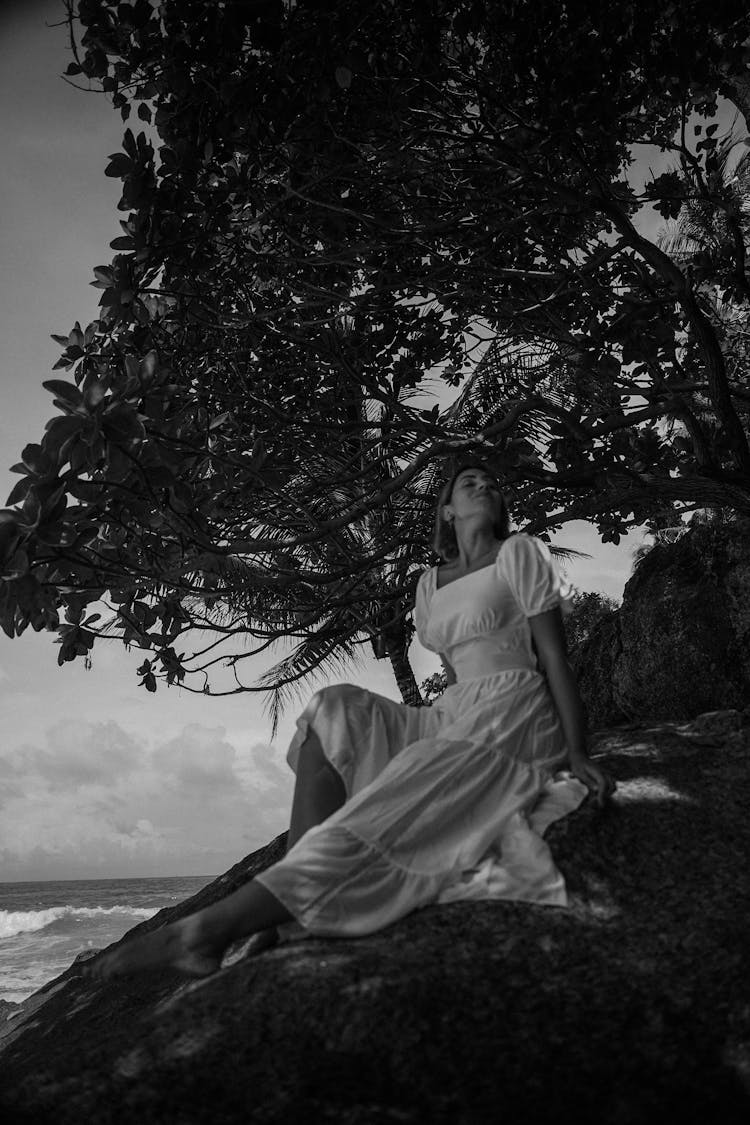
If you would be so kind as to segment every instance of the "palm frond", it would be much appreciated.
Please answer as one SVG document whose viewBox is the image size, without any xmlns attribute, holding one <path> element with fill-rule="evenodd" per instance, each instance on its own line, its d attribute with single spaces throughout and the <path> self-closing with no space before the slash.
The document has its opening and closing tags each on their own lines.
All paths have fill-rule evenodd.
<svg viewBox="0 0 750 1125">
<path fill-rule="evenodd" d="M 678 217 L 660 230 L 656 240 L 659 247 L 679 264 L 688 264 L 700 253 L 719 257 L 731 243 L 732 237 L 726 210 L 705 196 L 705 192 L 693 170 L 674 165 L 671 171 L 679 173 L 689 193 Z M 725 192 L 730 192 L 738 206 L 743 225 L 747 228 L 750 211 L 750 152 L 745 151 L 734 161 L 736 149 L 746 138 L 737 129 L 738 116 L 733 123 L 724 135 L 718 139 L 715 151 L 715 175 Z"/>
<path fill-rule="evenodd" d="M 360 660 L 361 651 L 355 639 L 350 636 L 336 636 L 313 634 L 306 638 L 286 657 L 270 669 L 257 681 L 259 686 L 269 686 L 265 710 L 272 722 L 271 739 L 276 736 L 280 719 L 289 703 L 299 698 L 309 681 L 316 682 L 334 670 L 344 673 Z"/>
<path fill-rule="evenodd" d="M 567 562 L 573 559 L 589 559 L 593 557 L 591 554 L 571 548 L 554 545 L 549 545 L 549 550 L 554 559 L 560 559 Z"/>
</svg>

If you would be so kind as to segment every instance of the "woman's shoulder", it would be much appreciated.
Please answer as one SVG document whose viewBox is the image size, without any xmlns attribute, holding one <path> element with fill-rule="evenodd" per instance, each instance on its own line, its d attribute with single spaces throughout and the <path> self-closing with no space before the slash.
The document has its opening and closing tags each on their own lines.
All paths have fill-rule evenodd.
<svg viewBox="0 0 750 1125">
<path fill-rule="evenodd" d="M 417 591 L 421 590 L 428 591 L 434 583 L 438 569 L 438 565 L 433 565 L 422 570 L 417 581 Z"/>
<path fill-rule="evenodd" d="M 530 566 L 534 566 L 550 558 L 548 545 L 541 539 L 527 532 L 518 531 L 510 534 L 503 542 L 497 556 L 497 564 L 500 569 L 509 567 L 512 571 L 523 570 Z"/>
<path fill-rule="evenodd" d="M 520 531 L 512 531 L 507 538 L 503 541 L 503 545 L 512 542 L 516 543 L 520 542 L 522 543 L 528 541 L 537 541 L 537 537 L 528 532 Z"/>
<path fill-rule="evenodd" d="M 530 538 L 526 533 L 513 531 L 506 538 L 502 540 L 496 556 L 496 560 L 499 564 L 506 558 L 517 551 L 524 540 Z"/>
<path fill-rule="evenodd" d="M 498 558 L 505 553 L 518 552 L 522 552 L 536 549 L 540 544 L 544 545 L 542 540 L 535 536 L 529 533 L 520 531 L 514 531 L 504 540 L 498 553 Z"/>
</svg>

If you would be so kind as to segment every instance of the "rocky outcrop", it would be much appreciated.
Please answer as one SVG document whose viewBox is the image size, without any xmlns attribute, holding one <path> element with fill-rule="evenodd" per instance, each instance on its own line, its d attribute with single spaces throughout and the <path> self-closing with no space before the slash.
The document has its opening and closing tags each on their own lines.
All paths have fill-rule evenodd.
<svg viewBox="0 0 750 1125">
<path fill-rule="evenodd" d="M 602 811 L 588 804 L 550 829 L 549 840 L 572 894 L 570 909 L 503 903 L 458 904 L 422 909 L 379 934 L 355 940 L 310 939 L 287 943 L 253 957 L 241 954 L 212 978 L 190 983 L 169 974 L 99 984 L 81 978 L 78 964 L 33 997 L 5 1024 L 0 1056 L 0 1119 L 10 1125 L 226 1125 L 239 1122 L 263 1125 L 381 1125 L 392 1122 L 432 1125 L 545 1125 L 573 1121 L 581 1125 L 638 1125 L 668 1121 L 737 1125 L 750 1119 L 750 979 L 747 972 L 747 921 L 750 914 L 749 729 L 735 710 L 685 723 L 659 723 L 598 732 L 592 743 L 619 781 L 613 805 Z M 142 925 L 150 929 L 224 894 L 282 854 L 281 837 L 195 896 Z"/>
<path fill-rule="evenodd" d="M 739 523 L 730 527 L 695 526 L 674 543 L 656 545 L 640 562 L 625 588 L 620 609 L 602 619 L 572 658 L 590 724 L 593 728 L 635 720 L 688 720 L 707 710 L 750 707 L 750 524 Z"/>
</svg>

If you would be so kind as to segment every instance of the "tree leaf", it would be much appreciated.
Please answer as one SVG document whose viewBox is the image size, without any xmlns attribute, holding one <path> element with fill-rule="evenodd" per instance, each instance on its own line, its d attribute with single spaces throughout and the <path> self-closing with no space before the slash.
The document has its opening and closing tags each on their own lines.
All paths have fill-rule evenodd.
<svg viewBox="0 0 750 1125">
<path fill-rule="evenodd" d="M 42 447 L 49 457 L 58 463 L 65 445 L 71 438 L 80 433 L 85 421 L 79 416 L 66 415 L 52 419 L 46 426 L 46 432 L 42 440 Z"/>
<path fill-rule="evenodd" d="M 25 477 L 18 481 L 11 491 L 5 503 L 11 505 L 17 504 L 24 500 L 29 490 L 33 483 L 33 477 Z"/>
<path fill-rule="evenodd" d="M 50 472 L 53 467 L 51 460 L 39 444 L 31 443 L 25 447 L 22 453 L 22 460 L 34 474 L 43 475 Z"/>
<path fill-rule="evenodd" d="M 61 380 L 54 379 L 43 381 L 42 386 L 55 395 L 55 397 L 65 402 L 74 407 L 80 407 L 83 403 L 83 397 L 79 389 L 72 384 Z"/>
<path fill-rule="evenodd" d="M 89 382 L 84 386 L 83 397 L 83 402 L 86 408 L 89 412 L 93 412 L 100 403 L 105 399 L 107 390 L 105 383 L 101 380 L 96 379 Z"/>
<path fill-rule="evenodd" d="M 112 433 L 116 439 L 134 440 L 142 440 L 145 436 L 145 430 L 143 425 L 138 419 L 134 410 L 124 404 L 119 404 L 111 408 L 106 409 L 103 416 L 103 423 L 107 433 Z"/>
<path fill-rule="evenodd" d="M 134 135 L 131 129 L 129 128 L 125 130 L 123 141 L 123 146 L 128 156 L 134 160 L 137 158 L 137 147 Z"/>
<path fill-rule="evenodd" d="M 152 380 L 158 369 L 158 356 L 156 351 L 151 349 L 144 357 L 140 365 L 139 371 L 142 381 L 149 382 Z"/>
<path fill-rule="evenodd" d="M 140 362 L 137 356 L 131 354 L 126 356 L 124 361 L 127 377 L 133 380 L 134 385 L 137 385 L 139 372 L 140 372 L 141 368 Z"/>
<path fill-rule="evenodd" d="M 123 178 L 130 174 L 134 167 L 131 159 L 126 155 L 122 153 L 112 154 L 109 158 L 110 162 L 105 169 L 105 175 L 114 178 Z"/>
<path fill-rule="evenodd" d="M 30 561 L 27 552 L 23 549 L 19 547 L 7 561 L 3 567 L 2 578 L 6 580 L 11 580 L 23 577 L 29 573 L 30 565 Z"/>
</svg>

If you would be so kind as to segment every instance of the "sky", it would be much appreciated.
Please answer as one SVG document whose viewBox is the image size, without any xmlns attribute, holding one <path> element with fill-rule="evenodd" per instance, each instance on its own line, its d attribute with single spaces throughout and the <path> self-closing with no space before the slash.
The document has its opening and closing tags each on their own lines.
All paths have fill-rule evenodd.
<svg viewBox="0 0 750 1125">
<path fill-rule="evenodd" d="M 53 635 L 27 632 L 11 641 L 0 632 L 0 688 L 3 718 L 0 745 L 0 881 L 218 874 L 286 828 L 294 780 L 284 756 L 305 698 L 324 683 L 341 681 L 341 675 L 309 685 L 298 706 L 290 706 L 272 743 L 262 695 L 252 693 L 216 699 L 162 686 L 154 695 L 139 687 L 135 669 L 144 657 L 112 641 L 96 647 L 89 672 L 78 660 L 59 669 Z M 3 501 L 18 478 L 8 471 L 28 442 L 38 441 L 53 411 L 51 395 L 41 387 L 61 351 L 49 334 L 67 334 L 77 319 L 84 326 L 97 316 L 98 291 L 90 286 L 94 266 L 111 261 L 110 241 L 119 235 L 120 182 L 103 176 L 109 154 L 120 150 L 125 125 L 106 97 L 73 89 L 60 76 L 70 60 L 65 27 L 53 27 L 63 16 L 59 0 L 29 0 L 0 8 L 0 194 L 0 341 L 0 487 Z M 581 590 L 597 590 L 619 599 L 632 567 L 632 554 L 645 538 L 637 529 L 615 545 L 601 544 L 593 526 L 577 521 L 553 536 L 553 542 L 591 555 L 565 565 L 566 578 Z M 367 658 L 343 678 L 395 699 L 400 698 L 388 663 Z M 410 655 L 418 681 L 438 669 L 438 659 L 414 641 Z M 267 669 L 265 656 L 247 662 L 255 678 Z"/>
</svg>

